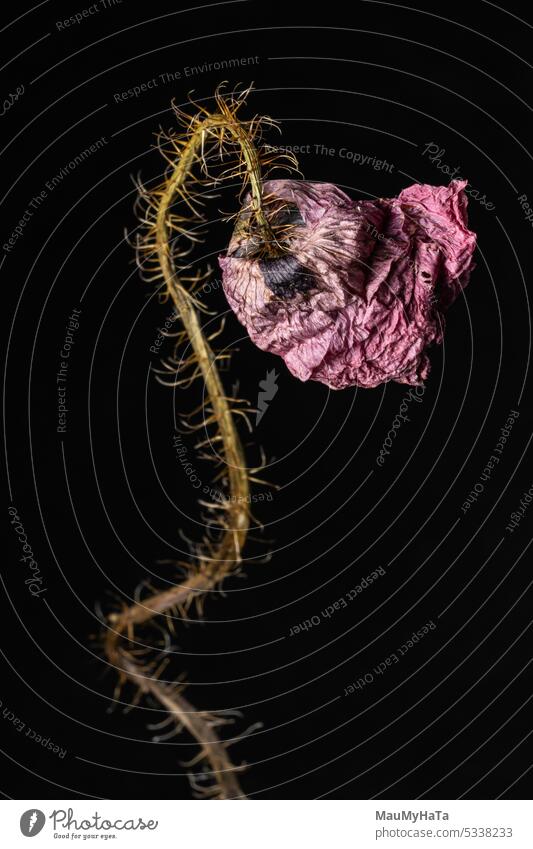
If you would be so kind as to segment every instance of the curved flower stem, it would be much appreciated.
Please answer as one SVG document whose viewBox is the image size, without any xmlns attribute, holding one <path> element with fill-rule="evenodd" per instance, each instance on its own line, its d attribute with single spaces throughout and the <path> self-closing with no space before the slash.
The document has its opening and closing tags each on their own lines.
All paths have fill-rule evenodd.
<svg viewBox="0 0 533 849">
<path fill-rule="evenodd" d="M 199 114 L 189 121 L 184 139 L 179 139 L 179 152 L 164 183 L 148 196 L 149 212 L 147 216 L 149 229 L 140 250 L 150 251 L 150 261 L 154 269 L 152 255 L 156 255 L 155 276 L 162 280 L 164 290 L 175 306 L 193 354 L 196 371 L 204 383 L 212 421 L 217 429 L 217 438 L 228 481 L 229 496 L 223 507 L 222 531 L 217 542 L 205 545 L 187 579 L 164 591 L 158 592 L 108 617 L 109 627 L 105 637 L 105 650 L 108 660 L 117 668 L 122 682 L 126 680 L 135 685 L 141 694 L 152 696 L 175 720 L 177 725 L 185 727 L 202 748 L 197 760 L 204 758 L 215 784 L 205 790 L 203 795 L 224 798 L 245 798 L 236 775 L 240 768 L 233 765 L 214 728 L 225 721 L 205 712 L 195 710 L 180 692 L 180 688 L 160 681 L 154 665 L 140 663 L 132 649 L 135 627 L 146 623 L 158 615 L 187 610 L 193 601 L 212 589 L 242 562 L 241 552 L 249 529 L 249 475 L 229 400 L 225 394 L 215 362 L 215 356 L 202 330 L 193 298 L 184 286 L 177 268 L 171 236 L 174 225 L 171 209 L 177 200 L 185 200 L 191 207 L 195 196 L 187 187 L 194 167 L 199 165 L 206 172 L 204 149 L 206 143 L 230 146 L 240 154 L 237 172 L 250 187 L 252 215 L 256 229 L 268 251 L 275 252 L 277 243 L 263 206 L 260 158 L 253 140 L 258 125 L 253 122 L 247 127 L 237 120 L 236 112 L 245 97 L 227 99 L 217 92 L 218 112 Z"/>
</svg>

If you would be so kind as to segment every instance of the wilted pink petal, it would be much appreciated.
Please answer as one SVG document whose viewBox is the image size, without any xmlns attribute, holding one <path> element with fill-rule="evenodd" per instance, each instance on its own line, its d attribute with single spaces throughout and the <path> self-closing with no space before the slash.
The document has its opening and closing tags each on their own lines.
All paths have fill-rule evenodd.
<svg viewBox="0 0 533 849">
<path fill-rule="evenodd" d="M 421 384 L 429 372 L 428 345 L 442 341 L 444 325 L 443 314 L 468 281 L 476 237 L 467 227 L 465 181 L 453 180 L 447 188 L 416 184 L 402 191 L 398 198 L 354 201 L 334 185 L 291 180 L 278 180 L 265 183 L 265 192 L 293 203 L 296 226 L 288 255 L 274 260 L 259 260 L 247 257 L 247 244 L 235 234 L 225 257 L 220 257 L 225 292 L 230 305 L 256 345 L 283 357 L 290 371 L 301 380 L 314 379 L 336 389 L 354 385 L 370 388 L 391 380 L 414 385 Z"/>
</svg>

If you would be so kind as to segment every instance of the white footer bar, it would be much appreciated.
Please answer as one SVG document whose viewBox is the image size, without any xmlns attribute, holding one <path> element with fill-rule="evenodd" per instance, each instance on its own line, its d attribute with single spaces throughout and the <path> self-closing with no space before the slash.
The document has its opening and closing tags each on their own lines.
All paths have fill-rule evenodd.
<svg viewBox="0 0 533 849">
<path fill-rule="evenodd" d="M 499 847 L 503 849 L 533 849 L 533 828 L 531 822 L 531 803 L 527 801 L 436 801 L 424 802 L 400 800 L 385 801 L 349 800 L 294 801 L 288 800 L 217 802 L 170 800 L 65 801 L 61 800 L 11 800 L 0 803 L 2 846 L 30 845 L 34 848 L 76 844 L 80 845 L 130 847 L 185 847 L 189 849 L 334 849 L 363 849 L 367 847 L 464 847 Z"/>
</svg>

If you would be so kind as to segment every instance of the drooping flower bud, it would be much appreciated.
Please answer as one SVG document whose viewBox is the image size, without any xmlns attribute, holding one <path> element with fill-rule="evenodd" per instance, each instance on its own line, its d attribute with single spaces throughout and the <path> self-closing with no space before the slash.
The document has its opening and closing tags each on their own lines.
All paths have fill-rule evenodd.
<svg viewBox="0 0 533 849">
<path fill-rule="evenodd" d="M 416 184 L 402 191 L 397 198 L 354 201 L 334 185 L 292 180 L 273 180 L 264 184 L 264 195 L 284 202 L 278 215 L 284 216 L 289 234 L 284 252 L 276 256 L 258 254 L 257 239 L 238 223 L 226 255 L 219 259 L 223 274 L 223 286 L 230 305 L 258 348 L 281 355 L 292 374 L 302 380 L 317 380 L 336 390 L 350 386 L 374 387 L 390 380 L 412 385 L 422 384 L 429 371 L 428 346 L 443 341 L 444 313 L 468 281 L 477 236 L 467 228 L 465 181 L 453 180 L 447 188 Z"/>
</svg>

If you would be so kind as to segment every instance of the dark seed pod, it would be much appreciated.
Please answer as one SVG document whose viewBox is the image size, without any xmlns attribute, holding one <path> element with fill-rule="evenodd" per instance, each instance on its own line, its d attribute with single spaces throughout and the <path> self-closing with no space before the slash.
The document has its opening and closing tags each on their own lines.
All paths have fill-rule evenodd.
<svg viewBox="0 0 533 849">
<path fill-rule="evenodd" d="M 289 254 L 277 258 L 261 260 L 259 262 L 259 268 L 263 276 L 266 285 L 275 295 L 284 298 L 289 298 L 298 293 L 307 292 L 313 285 L 315 277 L 293 256 Z"/>
</svg>

